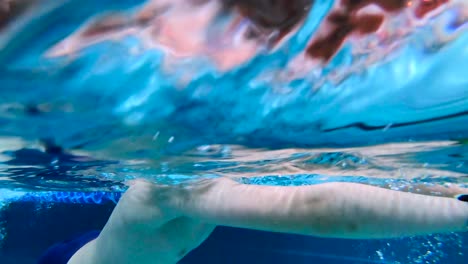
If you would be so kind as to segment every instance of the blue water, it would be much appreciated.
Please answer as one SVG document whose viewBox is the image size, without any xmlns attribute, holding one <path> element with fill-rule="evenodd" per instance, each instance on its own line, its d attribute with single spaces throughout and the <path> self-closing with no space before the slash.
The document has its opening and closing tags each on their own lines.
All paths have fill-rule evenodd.
<svg viewBox="0 0 468 264">
<path fill-rule="evenodd" d="M 64 39 L 70 39 L 92 21 L 109 12 L 129 18 L 140 10 L 145 1 L 118 0 L 87 1 L 69 0 L 60 2 L 45 0 L 0 31 L 0 211 L 7 215 L 9 210 L 21 212 L 14 204 L 34 205 L 36 209 L 22 212 L 29 217 L 51 224 L 53 220 L 40 220 L 39 214 L 53 214 L 53 207 L 64 209 L 76 205 L 100 208 L 114 204 L 125 189 L 124 181 L 142 177 L 159 183 L 174 184 L 204 177 L 231 177 L 248 184 L 287 185 L 304 185 L 335 181 L 360 182 L 397 190 L 419 191 L 410 187 L 416 184 L 450 184 L 468 188 L 468 39 L 466 7 L 462 1 L 452 1 L 416 24 L 404 25 L 410 31 L 379 42 L 376 35 L 364 36 L 358 41 L 348 40 L 330 61 L 310 67 L 296 62 L 333 8 L 334 0 L 316 1 L 301 25 L 272 50 L 260 45 L 248 59 L 237 65 L 226 68 L 220 67 L 210 54 L 195 54 L 179 57 L 158 46 L 146 46 L 142 27 L 118 37 L 103 37 L 95 41 L 79 40 L 80 48 L 61 56 L 48 56 Z M 465 234 L 453 234 L 385 241 L 355 241 L 327 240 L 226 229 L 222 229 L 193 256 L 192 264 L 196 258 L 211 258 L 206 252 L 225 252 L 211 255 L 213 263 L 229 262 L 221 257 L 237 253 L 215 247 L 221 244 L 231 245 L 230 236 L 239 244 L 255 241 L 252 245 L 266 244 L 252 250 L 245 244 L 239 250 L 245 258 L 257 263 L 300 263 L 315 260 L 319 263 L 432 263 L 463 263 L 468 253 Z M 0 240 L 11 250 L 14 239 L 9 218 L 0 213 Z M 401 26 L 402 14 L 389 17 L 388 32 Z M 356 52 L 372 41 L 379 44 L 363 54 Z M 221 22 L 203 29 L 210 33 L 223 26 Z M 241 263 L 241 256 L 235 256 L 229 263 Z M 33 256 L 33 250 L 20 249 Z"/>
</svg>

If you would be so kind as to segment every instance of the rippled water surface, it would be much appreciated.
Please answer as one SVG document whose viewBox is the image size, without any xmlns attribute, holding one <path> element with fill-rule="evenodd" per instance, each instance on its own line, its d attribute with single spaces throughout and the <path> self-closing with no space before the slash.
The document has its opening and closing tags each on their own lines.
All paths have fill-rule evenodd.
<svg viewBox="0 0 468 264">
<path fill-rule="evenodd" d="M 117 201 L 127 180 L 141 177 L 167 184 L 207 177 L 227 176 L 250 184 L 301 185 L 333 181 L 359 182 L 405 191 L 419 192 L 419 186 L 446 185 L 468 188 L 468 6 L 466 1 L 356 1 L 292 1 L 287 12 L 278 4 L 256 7 L 254 2 L 206 1 L 50 1 L 17 1 L 12 17 L 0 12 L 0 78 L 0 201 L 25 200 L 82 203 L 99 203 L 104 200 Z M 435 238 L 426 243 L 442 243 Z"/>
</svg>

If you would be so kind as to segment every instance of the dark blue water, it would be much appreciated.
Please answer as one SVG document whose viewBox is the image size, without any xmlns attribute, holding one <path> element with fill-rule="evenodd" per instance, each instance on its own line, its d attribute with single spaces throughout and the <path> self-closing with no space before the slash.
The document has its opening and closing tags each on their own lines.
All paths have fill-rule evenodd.
<svg viewBox="0 0 468 264">
<path fill-rule="evenodd" d="M 384 12 L 384 23 L 372 34 L 351 33 L 333 55 L 325 60 L 307 54 L 312 42 L 331 29 L 324 26 L 341 1 L 316 1 L 305 9 L 302 19 L 279 40 L 274 42 L 283 32 L 277 28 L 260 27 L 253 17 L 240 18 L 237 9 L 219 9 L 219 1 L 158 1 L 151 3 L 127 0 L 111 1 L 37 1 L 4 24 L 0 16 L 0 239 L 4 245 L 0 252 L 0 263 L 29 263 L 51 244 L 88 230 L 101 228 L 115 203 L 125 189 L 125 180 L 145 178 L 158 183 L 173 184 L 208 177 L 231 177 L 248 184 L 287 185 L 307 185 L 333 181 L 358 182 L 399 190 L 418 192 L 413 184 L 468 186 L 468 60 L 467 5 L 462 1 L 450 1 L 422 17 L 415 17 L 418 1 L 411 7 L 389 13 L 375 6 L 367 7 L 371 12 Z M 380 241 L 333 240 L 223 228 L 219 228 L 201 248 L 181 263 L 464 263 L 468 254 L 466 233 Z"/>
</svg>

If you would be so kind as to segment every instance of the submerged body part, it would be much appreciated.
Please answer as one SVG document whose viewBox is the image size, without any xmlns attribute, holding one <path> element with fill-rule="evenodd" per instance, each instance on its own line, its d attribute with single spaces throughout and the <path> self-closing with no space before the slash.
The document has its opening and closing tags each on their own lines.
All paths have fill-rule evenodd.
<svg viewBox="0 0 468 264">
<path fill-rule="evenodd" d="M 135 181 L 121 199 L 103 230 L 96 239 L 86 244 L 71 259 L 68 263 L 176 263 L 205 240 L 217 225 L 327 237 L 368 239 L 401 237 L 444 232 L 468 231 L 468 203 L 454 198 L 439 197 L 401 192 L 355 183 L 329 183 L 310 186 L 288 187 L 247 185 L 224 178 L 203 181 L 189 186 L 160 186 L 144 181 Z"/>
</svg>

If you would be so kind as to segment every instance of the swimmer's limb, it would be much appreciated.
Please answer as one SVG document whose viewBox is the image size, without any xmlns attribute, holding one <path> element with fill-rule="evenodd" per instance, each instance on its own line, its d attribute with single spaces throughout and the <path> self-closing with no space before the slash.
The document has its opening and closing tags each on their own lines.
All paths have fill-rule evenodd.
<svg viewBox="0 0 468 264">
<path fill-rule="evenodd" d="M 175 202 L 175 198 L 179 198 L 177 189 L 172 186 L 159 186 L 143 181 L 135 181 L 120 200 L 98 238 L 83 246 L 71 259 L 68 264 L 151 264 L 155 263 L 162 264 L 175 264 L 192 250 L 200 245 L 211 233 L 215 226 L 210 224 L 203 223 L 198 220 L 185 217 L 175 210 L 171 203 Z"/>
<path fill-rule="evenodd" d="M 225 178 L 220 178 L 196 185 L 186 189 L 187 194 L 185 202 L 178 204 L 181 212 L 189 217 L 213 224 L 277 232 L 283 232 L 326 237 L 367 239 L 378 238 L 387 238 L 420 235 L 445 232 L 468 231 L 468 203 L 453 198 L 437 197 L 396 191 L 354 183 L 328 183 L 310 186 L 285 187 L 271 186 L 245 185 Z"/>
<path fill-rule="evenodd" d="M 311 186 L 287 187 L 244 185 L 225 178 L 220 178 L 182 188 L 175 186 L 159 186 L 143 181 L 135 182 L 123 196 L 98 238 L 87 244 L 76 253 L 68 263 L 85 263 L 89 264 L 148 263 L 174 264 L 199 245 L 208 237 L 216 225 L 222 225 L 268 231 L 341 238 L 383 238 L 420 235 L 439 232 L 466 231 L 468 222 L 468 203 L 451 198 L 436 197 L 400 192 L 354 183 L 329 183 Z"/>
</svg>

